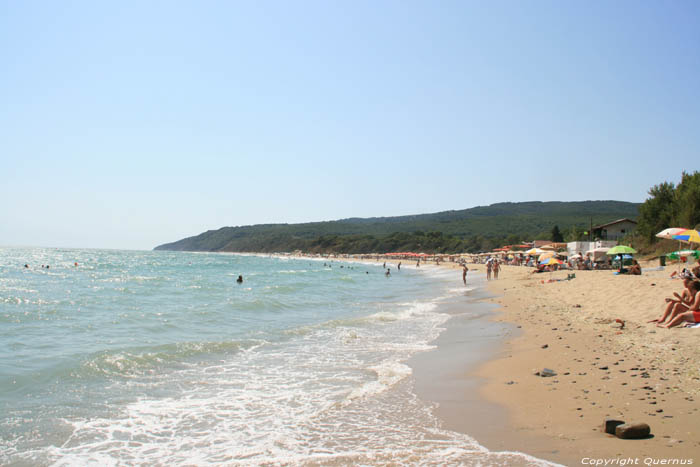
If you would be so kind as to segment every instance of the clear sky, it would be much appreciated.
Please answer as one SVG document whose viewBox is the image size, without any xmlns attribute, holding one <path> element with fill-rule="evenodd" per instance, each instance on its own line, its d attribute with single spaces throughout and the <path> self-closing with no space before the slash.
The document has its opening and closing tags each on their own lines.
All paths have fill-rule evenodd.
<svg viewBox="0 0 700 467">
<path fill-rule="evenodd" d="M 426 213 L 508 201 L 609 199 L 642 202 L 651 186 L 664 181 L 679 182 L 682 171 L 700 170 L 700 1 L 376 1 L 40 1 L 0 1 L 0 245 L 146 249 L 223 226 Z"/>
</svg>

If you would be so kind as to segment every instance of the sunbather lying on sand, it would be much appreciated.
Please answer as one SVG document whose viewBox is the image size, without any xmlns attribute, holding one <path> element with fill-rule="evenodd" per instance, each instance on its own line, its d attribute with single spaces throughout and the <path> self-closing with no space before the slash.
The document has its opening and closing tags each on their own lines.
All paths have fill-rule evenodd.
<svg viewBox="0 0 700 467">
<path fill-rule="evenodd" d="M 675 312 L 674 308 L 679 304 L 683 304 L 684 306 L 688 306 L 695 300 L 695 295 L 690 291 L 689 287 L 693 280 L 691 274 L 683 274 L 683 283 L 684 287 L 682 293 L 679 295 L 676 291 L 673 298 L 666 298 L 667 305 L 662 316 L 659 318 L 649 321 L 649 323 L 654 323 L 663 324 L 668 319 L 669 323 L 681 310 Z"/>
<path fill-rule="evenodd" d="M 677 326 L 682 323 L 700 323 L 700 292 L 700 281 L 694 279 L 689 286 L 691 293 L 694 293 L 694 298 L 693 303 L 688 306 L 679 303 L 673 308 L 677 308 L 680 310 L 677 314 L 665 327 L 669 328 Z"/>
</svg>

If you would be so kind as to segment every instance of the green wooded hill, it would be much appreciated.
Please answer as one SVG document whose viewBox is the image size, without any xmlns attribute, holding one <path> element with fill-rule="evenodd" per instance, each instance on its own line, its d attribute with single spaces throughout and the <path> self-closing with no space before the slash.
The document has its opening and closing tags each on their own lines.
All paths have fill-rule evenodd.
<svg viewBox="0 0 700 467">
<path fill-rule="evenodd" d="M 545 239 L 550 238 L 553 227 L 558 226 L 567 241 L 580 239 L 592 220 L 594 225 L 622 218 L 637 218 L 639 204 L 619 201 L 582 201 L 578 202 L 535 202 L 501 203 L 462 210 L 407 216 L 367 218 L 351 218 L 332 221 L 295 224 L 267 224 L 222 228 L 158 246 L 155 250 L 251 252 L 276 252 L 300 250 L 308 252 L 365 253 L 375 252 L 414 251 L 449 253 L 483 251 L 507 243 L 511 244 L 534 238 Z"/>
</svg>

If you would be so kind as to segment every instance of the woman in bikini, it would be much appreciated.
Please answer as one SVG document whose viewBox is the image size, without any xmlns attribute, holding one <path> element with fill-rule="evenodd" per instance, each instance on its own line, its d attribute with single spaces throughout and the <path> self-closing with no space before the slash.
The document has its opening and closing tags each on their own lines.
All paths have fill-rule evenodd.
<svg viewBox="0 0 700 467">
<path fill-rule="evenodd" d="M 690 275 L 683 275 L 683 281 L 684 289 L 680 295 L 676 292 L 674 292 L 674 298 L 665 298 L 667 305 L 661 318 L 659 318 L 649 321 L 649 323 L 653 323 L 664 324 L 668 318 L 669 323 L 678 313 L 685 310 L 674 311 L 677 304 L 681 304 L 688 307 L 693 301 L 695 297 L 691 292 L 689 288 L 690 285 L 693 280 Z"/>
<path fill-rule="evenodd" d="M 673 308 L 677 308 L 680 310 L 676 315 L 665 327 L 669 328 L 677 326 L 683 323 L 700 323 L 700 292 L 700 281 L 694 279 L 689 286 L 690 291 L 694 294 L 694 298 L 693 303 L 688 306 L 679 303 Z"/>
</svg>

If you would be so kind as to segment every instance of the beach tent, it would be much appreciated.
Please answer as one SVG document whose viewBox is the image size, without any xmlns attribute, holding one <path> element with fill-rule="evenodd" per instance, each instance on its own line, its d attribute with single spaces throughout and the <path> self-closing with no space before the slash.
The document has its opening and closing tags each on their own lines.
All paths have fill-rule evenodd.
<svg viewBox="0 0 700 467">
<path fill-rule="evenodd" d="M 599 247 L 601 248 L 597 248 L 590 250 L 589 250 L 585 253 L 589 255 L 594 259 L 592 260 L 597 262 L 602 260 L 606 255 L 610 249 L 611 248 Z"/>
</svg>

